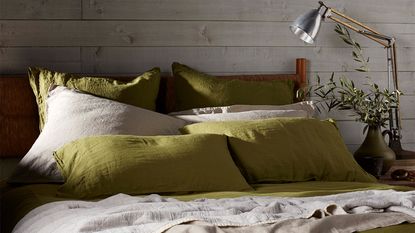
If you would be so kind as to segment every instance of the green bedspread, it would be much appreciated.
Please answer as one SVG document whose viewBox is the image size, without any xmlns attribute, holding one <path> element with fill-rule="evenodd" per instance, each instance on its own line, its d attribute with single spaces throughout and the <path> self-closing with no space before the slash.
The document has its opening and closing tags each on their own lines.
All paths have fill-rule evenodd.
<svg viewBox="0 0 415 233">
<path fill-rule="evenodd" d="M 355 191 L 374 189 L 393 189 L 402 191 L 413 190 L 408 187 L 392 186 L 374 183 L 338 182 L 301 182 L 297 183 L 254 185 L 255 191 L 247 192 L 214 192 L 204 193 L 178 194 L 168 195 L 171 197 L 186 201 L 201 198 L 222 198 L 237 197 L 249 195 L 274 196 L 297 197 L 327 195 Z M 26 214 L 31 210 L 39 206 L 50 202 L 68 200 L 63 198 L 59 198 L 55 196 L 56 191 L 59 186 L 51 184 L 40 184 L 38 185 L 30 185 L 11 188 L 3 185 L 1 193 L 1 232 L 10 232 L 14 225 Z M 411 232 L 415 232 L 415 224 L 402 224 L 400 225 L 366 231 L 372 233 Z"/>
</svg>

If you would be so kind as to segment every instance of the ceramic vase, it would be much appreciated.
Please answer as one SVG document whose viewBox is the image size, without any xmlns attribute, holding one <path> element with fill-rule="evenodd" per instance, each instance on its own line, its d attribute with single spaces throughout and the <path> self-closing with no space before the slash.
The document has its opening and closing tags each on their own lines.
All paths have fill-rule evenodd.
<svg viewBox="0 0 415 233">
<path fill-rule="evenodd" d="M 379 157 L 383 158 L 383 164 L 381 174 L 385 174 L 391 167 L 396 158 L 393 150 L 389 148 L 385 141 L 380 127 L 373 126 L 369 126 L 368 129 L 365 140 L 362 144 L 354 154 L 354 157 L 358 160 L 363 158 L 372 157 Z"/>
</svg>

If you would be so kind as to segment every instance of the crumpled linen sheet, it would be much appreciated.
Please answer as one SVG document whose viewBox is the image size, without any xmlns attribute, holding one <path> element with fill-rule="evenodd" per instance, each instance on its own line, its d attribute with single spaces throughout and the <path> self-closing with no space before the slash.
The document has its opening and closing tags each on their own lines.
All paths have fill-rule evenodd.
<svg viewBox="0 0 415 233">
<path fill-rule="evenodd" d="M 219 228 L 226 232 L 250 232 L 243 229 L 251 231 L 256 228 L 255 232 L 285 232 L 289 229 L 293 232 L 353 232 L 394 225 L 406 222 L 415 223 L 415 191 L 402 192 L 391 190 L 369 190 L 325 196 L 298 198 L 264 197 L 250 196 L 235 198 L 211 199 L 201 199 L 185 202 L 170 198 L 164 198 L 155 194 L 143 197 L 135 197 L 123 194 L 115 195 L 97 202 L 81 201 L 64 201 L 49 203 L 32 210 L 16 226 L 13 232 L 36 232 L 43 233 L 56 232 L 65 233 L 88 232 L 107 232 L 116 233 L 121 232 L 148 233 L 153 232 L 158 233 L 164 232 L 173 233 L 182 231 L 186 227 L 194 227 L 191 232 L 215 232 L 213 228 Z M 179 225 L 184 223 L 189 225 Z"/>
</svg>

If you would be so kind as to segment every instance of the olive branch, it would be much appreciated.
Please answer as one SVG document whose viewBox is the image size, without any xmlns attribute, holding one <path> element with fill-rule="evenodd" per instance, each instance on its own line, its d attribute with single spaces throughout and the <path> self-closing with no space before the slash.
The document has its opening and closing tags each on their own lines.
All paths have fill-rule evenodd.
<svg viewBox="0 0 415 233">
<path fill-rule="evenodd" d="M 319 75 L 316 75 L 317 80 L 317 84 L 309 87 L 299 95 L 306 96 L 310 96 L 312 92 L 319 98 L 315 100 L 318 111 L 320 112 L 324 109 L 329 112 L 334 109 L 341 110 L 350 110 L 356 121 L 362 122 L 367 124 L 362 132 L 365 132 L 369 126 L 378 127 L 383 127 L 387 126 L 389 119 L 389 115 L 390 109 L 398 103 L 398 98 L 402 93 L 399 91 L 392 92 L 387 89 L 381 89 L 377 84 L 373 82 L 369 76 L 365 76 L 368 82 L 365 86 L 369 87 L 366 91 L 356 87 L 355 83 L 344 75 L 340 75 L 335 81 L 335 73 L 333 72 L 328 82 L 323 84 Z M 352 38 L 348 30 L 343 26 L 336 24 L 335 31 L 344 42 L 352 47 L 352 54 L 353 60 L 359 63 L 359 67 L 354 70 L 365 73 L 369 72 L 369 58 L 365 57 L 362 49 L 359 43 Z"/>
</svg>

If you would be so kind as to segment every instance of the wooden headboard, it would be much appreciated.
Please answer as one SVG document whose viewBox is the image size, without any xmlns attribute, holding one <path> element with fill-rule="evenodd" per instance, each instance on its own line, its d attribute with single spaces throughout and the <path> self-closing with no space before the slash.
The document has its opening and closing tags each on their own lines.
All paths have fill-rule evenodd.
<svg viewBox="0 0 415 233">
<path fill-rule="evenodd" d="M 23 75 L 8 76 L 0 77 L 0 157 L 23 157 L 27 152 L 35 141 L 39 134 L 37 105 L 36 104 L 34 95 L 29 84 L 27 76 Z M 296 73 L 290 74 L 245 75 L 221 76 L 219 78 L 226 78 L 259 81 L 265 80 L 286 79 L 291 79 L 295 81 L 295 91 L 307 85 L 306 68 L 306 59 L 300 58 L 296 60 Z M 163 77 L 158 98 L 157 108 L 159 112 L 168 112 L 174 109 L 174 89 L 172 77 Z M 134 77 L 117 77 L 118 80 L 129 80 Z"/>
</svg>

